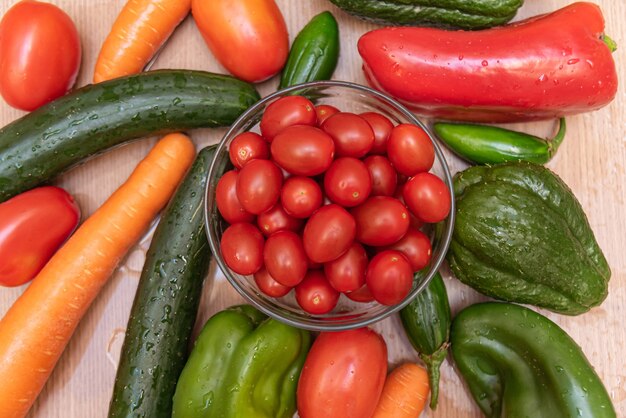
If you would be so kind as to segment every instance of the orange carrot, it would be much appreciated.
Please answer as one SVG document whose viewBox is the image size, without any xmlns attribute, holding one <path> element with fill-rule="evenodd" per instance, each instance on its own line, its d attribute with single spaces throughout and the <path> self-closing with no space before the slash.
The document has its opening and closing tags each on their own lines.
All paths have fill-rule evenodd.
<svg viewBox="0 0 626 418">
<path fill-rule="evenodd" d="M 372 418 L 418 418 L 426 404 L 429 392 L 428 374 L 424 368 L 412 363 L 406 363 L 396 368 L 387 378 L 378 404 L 375 412 Z"/>
<path fill-rule="evenodd" d="M 188 14 L 191 8 L 191 0 L 128 0 L 113 25 L 111 31 L 103 44 L 95 67 L 94 82 L 99 82 L 127 75 L 139 73 L 172 33 L 176 27 Z"/>
<path fill-rule="evenodd" d="M 0 418 L 20 418 L 25 416 L 46 382 L 79 322 L 121 259 L 146 230 L 157 213 L 165 206 L 194 159 L 195 149 L 190 139 L 181 134 L 172 134 L 163 138 L 137 167 L 125 183 L 90 217 L 77 230 L 34 279 L 29 287 L 16 301 L 0 322 Z"/>
</svg>

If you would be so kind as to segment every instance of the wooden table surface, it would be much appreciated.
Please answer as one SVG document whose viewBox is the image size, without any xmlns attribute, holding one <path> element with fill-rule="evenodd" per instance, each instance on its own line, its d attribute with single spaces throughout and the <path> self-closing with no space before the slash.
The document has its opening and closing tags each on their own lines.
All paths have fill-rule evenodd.
<svg viewBox="0 0 626 418">
<path fill-rule="evenodd" d="M 624 217 L 626 210 L 626 95 L 621 84 L 618 95 L 612 104 L 596 112 L 568 118 L 568 136 L 558 154 L 549 165 L 572 189 L 586 211 L 591 225 L 613 271 L 608 299 L 599 307 L 579 317 L 569 317 L 541 311 L 565 329 L 580 345 L 604 382 L 616 407 L 618 416 L 626 417 L 626 332 L 623 321 L 626 316 L 626 221 Z M 29 416 L 43 418 L 97 418 L 106 416 L 125 326 L 150 238 L 149 234 L 132 250 L 98 297 L 81 323 Z M 154 143 L 154 138 L 139 141 L 107 153 L 63 175 L 56 183 L 71 192 L 76 197 L 85 217 L 95 210 L 125 179 Z M 356 45 L 359 35 L 377 26 L 356 19 L 340 11 L 326 0 L 278 0 L 292 38 L 312 16 L 324 10 L 331 10 L 339 22 L 341 34 L 341 56 L 334 78 L 365 84 Z M 52 0 L 72 17 L 80 33 L 84 57 L 77 85 L 89 84 L 100 46 L 125 0 Z M 190 17 L 175 33 L 153 68 L 184 68 L 224 72 L 207 49 Z M 441 394 L 438 410 L 424 412 L 426 417 L 465 418 L 481 416 L 449 360 L 442 368 Z M 230 286 L 213 263 L 204 291 L 196 329 L 213 313 L 242 300 Z M 607 22 L 607 32 L 622 48 L 614 54 L 621 83 L 626 79 L 626 65 L 623 52 L 626 47 L 626 2 L 613 0 L 600 0 Z M 373 326 L 383 334 L 389 347 L 391 365 L 407 360 L 417 360 L 417 356 L 404 336 L 397 318 L 393 317 Z M 486 298 L 458 282 L 444 266 L 444 273 L 453 311 Z M 520 18 L 551 11 L 571 3 L 566 0 L 528 0 L 518 14 Z M 219 141 L 225 129 L 193 131 L 192 136 L 199 147 Z M 24 288 L 0 288 L 0 316 L 4 314 Z M 554 127 L 553 121 L 512 126 L 546 136 Z M 2 126 L 23 115 L 2 102 L 0 106 L 0 122 Z M 275 78 L 257 87 L 263 96 L 276 89 L 277 82 Z M 446 154 L 454 173 L 465 166 L 459 160 Z M 4 14 L 15 0 L 0 0 L 0 13 Z"/>
</svg>

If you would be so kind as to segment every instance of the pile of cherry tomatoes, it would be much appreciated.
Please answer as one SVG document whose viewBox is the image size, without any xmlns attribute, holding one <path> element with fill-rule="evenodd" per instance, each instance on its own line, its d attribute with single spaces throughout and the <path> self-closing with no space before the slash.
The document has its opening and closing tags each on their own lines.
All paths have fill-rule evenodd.
<svg viewBox="0 0 626 418">
<path fill-rule="evenodd" d="M 412 288 L 413 274 L 430 264 L 431 240 L 419 229 L 423 224 L 440 222 L 448 216 L 451 200 L 450 191 L 442 180 L 429 172 L 435 160 L 434 146 L 428 136 L 419 126 L 407 124 L 394 125 L 386 116 L 373 112 L 358 114 L 343 112 L 329 105 L 314 106 L 306 97 L 288 95 L 268 105 L 260 123 L 260 134 L 246 131 L 234 138 L 228 150 L 234 169 L 223 174 L 217 185 L 216 201 L 219 212 L 230 225 L 221 237 L 221 255 L 230 269 L 242 275 L 253 275 L 258 288 L 269 297 L 282 297 L 294 289 L 297 302 L 305 312 L 318 315 L 330 312 L 336 305 L 341 293 L 358 302 L 376 301 L 385 305 L 394 305 L 403 300 Z"/>
</svg>

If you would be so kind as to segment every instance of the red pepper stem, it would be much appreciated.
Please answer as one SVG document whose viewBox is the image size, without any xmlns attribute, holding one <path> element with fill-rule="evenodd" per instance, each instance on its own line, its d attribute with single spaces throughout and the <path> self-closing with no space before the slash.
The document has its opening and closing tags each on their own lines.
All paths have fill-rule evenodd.
<svg viewBox="0 0 626 418">
<path fill-rule="evenodd" d="M 565 137 L 566 131 L 566 123 L 565 118 L 559 118 L 559 128 L 557 133 L 552 139 L 548 141 L 548 154 L 550 159 L 556 153 L 558 149 Z"/>
<path fill-rule="evenodd" d="M 611 52 L 615 52 L 617 49 L 617 43 L 611 38 L 608 35 L 604 34 L 601 37 L 602 40 L 607 46 Z"/>
</svg>

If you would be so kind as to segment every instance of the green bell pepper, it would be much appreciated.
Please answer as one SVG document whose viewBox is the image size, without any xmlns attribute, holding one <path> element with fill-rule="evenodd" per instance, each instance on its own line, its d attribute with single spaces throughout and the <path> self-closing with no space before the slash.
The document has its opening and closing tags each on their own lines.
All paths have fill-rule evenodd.
<svg viewBox="0 0 626 418">
<path fill-rule="evenodd" d="M 242 305 L 221 311 L 209 319 L 198 337 L 193 350 L 177 384 L 173 406 L 172 418 L 291 418 L 296 410 L 296 392 L 298 379 L 311 343 L 310 332 L 291 327 L 266 316 L 250 306 Z"/>
</svg>

